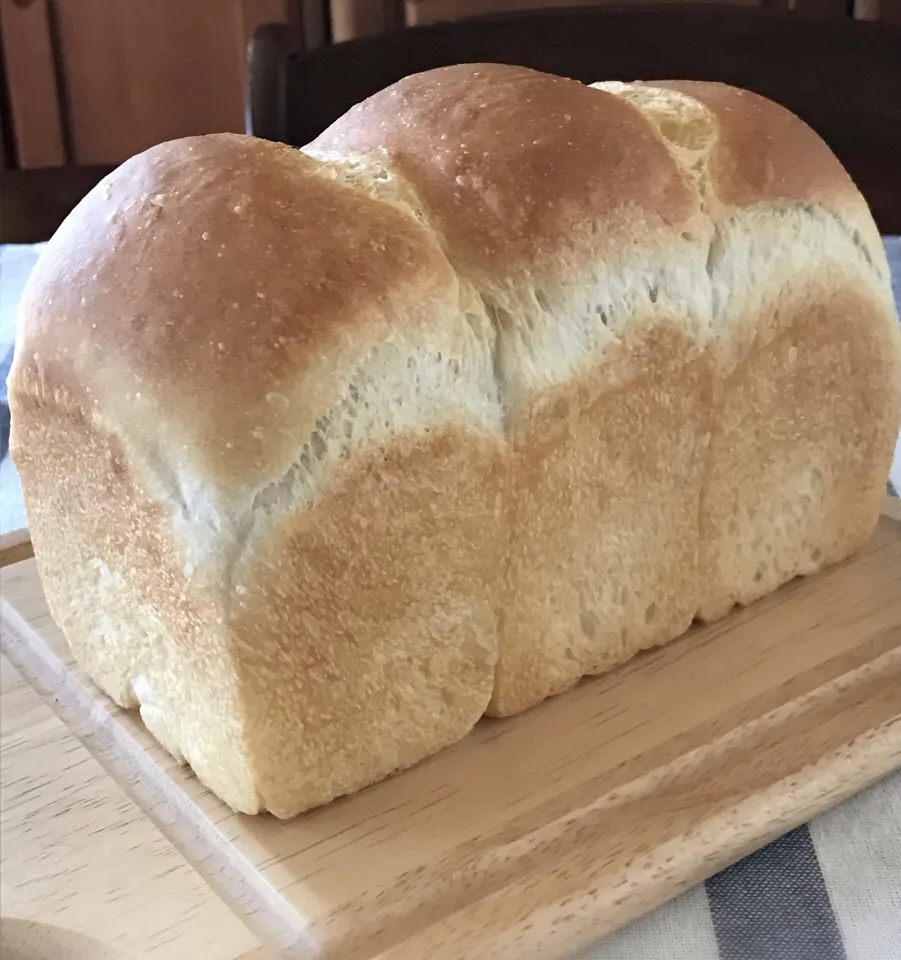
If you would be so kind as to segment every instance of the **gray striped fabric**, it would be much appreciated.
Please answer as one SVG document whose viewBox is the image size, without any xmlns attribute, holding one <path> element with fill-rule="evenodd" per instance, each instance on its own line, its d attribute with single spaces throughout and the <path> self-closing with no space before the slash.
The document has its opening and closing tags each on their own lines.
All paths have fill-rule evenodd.
<svg viewBox="0 0 901 960">
<path fill-rule="evenodd" d="M 820 817 L 785 836 L 661 908 L 579 954 L 579 960 L 901 960 L 901 770 Z"/>
<path fill-rule="evenodd" d="M 647 916 L 582 952 L 579 960 L 901 960 L 901 775 L 900 771 L 819 818 L 791 832 Z M 0 367 L 13 353 L 15 302 L 36 255 L 35 248 L 0 248 Z M 5 512 L 19 496 L 11 463 L 0 463 L 0 498 Z M 901 304 L 901 238 L 885 239 L 892 268 L 896 303 Z M 892 470 L 895 487 L 901 487 L 901 443 Z M 11 520 L 0 516 L 0 530 Z"/>
</svg>

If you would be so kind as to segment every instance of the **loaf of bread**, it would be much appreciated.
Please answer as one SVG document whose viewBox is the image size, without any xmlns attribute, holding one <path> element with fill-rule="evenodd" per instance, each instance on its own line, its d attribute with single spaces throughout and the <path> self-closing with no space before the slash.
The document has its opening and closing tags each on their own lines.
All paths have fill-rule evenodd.
<svg viewBox="0 0 901 960">
<path fill-rule="evenodd" d="M 461 65 L 407 78 L 357 106 L 303 150 L 229 134 L 159 145 L 121 165 L 75 209 L 48 246 L 26 289 L 11 384 L 12 440 L 49 607 L 88 675 L 120 705 L 138 708 L 150 732 L 232 808 L 287 817 L 378 780 L 464 737 L 483 714 L 510 715 L 683 633 L 694 619 L 710 620 L 855 552 L 874 530 L 901 415 L 901 341 L 883 248 L 865 201 L 824 142 L 788 111 L 749 92 L 709 82 L 582 83 L 505 65 Z"/>
</svg>

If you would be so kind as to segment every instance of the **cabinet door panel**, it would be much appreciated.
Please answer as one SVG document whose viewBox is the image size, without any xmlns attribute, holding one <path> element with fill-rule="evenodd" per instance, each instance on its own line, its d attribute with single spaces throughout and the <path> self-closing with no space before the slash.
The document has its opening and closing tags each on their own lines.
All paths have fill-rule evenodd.
<svg viewBox="0 0 901 960">
<path fill-rule="evenodd" d="M 73 158 L 79 164 L 113 164 L 155 143 L 182 136 L 217 131 L 243 132 L 244 14 L 241 0 L 57 0 L 54 6 L 58 32 L 62 79 L 66 94 Z"/>
<path fill-rule="evenodd" d="M 11 129 L 5 131 L 5 136 L 13 142 L 18 166 L 24 169 L 59 166 L 66 162 L 66 153 L 59 107 L 48 11 L 45 0 L 36 0 L 24 6 L 12 0 L 0 0 L 0 36 L 10 109 Z"/>
</svg>

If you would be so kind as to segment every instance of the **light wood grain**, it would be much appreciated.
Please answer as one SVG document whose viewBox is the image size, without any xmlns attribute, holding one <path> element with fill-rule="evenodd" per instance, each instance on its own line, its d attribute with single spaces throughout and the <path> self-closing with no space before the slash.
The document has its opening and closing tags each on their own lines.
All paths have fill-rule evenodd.
<svg viewBox="0 0 901 960">
<path fill-rule="evenodd" d="M 189 135 L 223 131 L 243 132 L 245 127 L 243 82 L 245 53 L 244 10 L 237 0 L 155 0 L 149 3 L 132 0 L 82 0 L 55 4 L 62 80 L 67 92 L 73 159 L 78 164 L 116 164 L 156 143 Z"/>
<path fill-rule="evenodd" d="M 134 955 L 123 951 L 95 939 L 60 928 L 33 921 L 4 917 L 0 921 L 0 944 L 4 960 L 135 960 Z"/>
<path fill-rule="evenodd" d="M 15 531 L 10 534 L 0 534 L 0 568 L 31 558 L 33 554 L 33 549 L 26 529 L 25 531 Z"/>
<path fill-rule="evenodd" d="M 82 936 L 92 936 L 139 959 L 176 960 L 195 955 L 206 960 L 232 960 L 257 947 L 255 938 L 212 892 L 205 882 L 117 786 L 4 657 L 0 659 L 0 901 L 4 915 L 14 919 L 59 927 L 73 956 L 90 956 Z M 6 956 L 25 934 L 4 925 L 0 938 L 0 956 Z"/>
<path fill-rule="evenodd" d="M 48 617 L 32 560 L 5 570 L 6 651 L 35 686 L 54 695 L 59 713 L 119 782 L 264 940 L 290 957 L 338 960 L 519 960 L 561 957 L 628 921 L 901 765 L 901 506 L 888 501 L 878 530 L 862 555 L 808 580 L 798 580 L 755 606 L 705 628 L 512 720 L 482 723 L 468 739 L 406 773 L 290 823 L 233 815 L 156 745 L 135 718 L 113 707 L 72 666 L 65 642 Z"/>
<path fill-rule="evenodd" d="M 18 166 L 23 169 L 58 166 L 67 161 L 50 28 L 47 0 L 34 0 L 26 5 L 11 0 L 0 0 L 0 37 L 12 122 L 10 134 L 14 136 Z"/>
</svg>

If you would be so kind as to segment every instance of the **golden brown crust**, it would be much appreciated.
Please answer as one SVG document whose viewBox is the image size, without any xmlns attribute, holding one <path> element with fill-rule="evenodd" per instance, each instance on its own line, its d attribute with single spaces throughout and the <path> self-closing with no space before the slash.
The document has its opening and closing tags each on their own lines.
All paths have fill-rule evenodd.
<svg viewBox="0 0 901 960">
<path fill-rule="evenodd" d="M 506 554 L 506 536 L 497 514 L 504 478 L 504 445 L 500 439 L 449 429 L 423 435 L 399 436 L 381 450 L 355 459 L 314 509 L 278 519 L 236 583 L 236 600 L 229 627 L 241 699 L 245 707 L 247 753 L 263 807 L 283 817 L 368 785 L 459 740 L 485 712 L 492 692 L 497 654 L 498 583 Z"/>
<path fill-rule="evenodd" d="M 757 203 L 808 202 L 843 211 L 851 207 L 858 213 L 867 209 L 852 180 L 830 149 L 810 127 L 781 105 L 752 92 L 721 83 L 680 80 L 646 82 L 638 85 L 672 90 L 686 94 L 704 105 L 715 116 L 717 137 L 710 170 L 719 200 L 727 206 L 744 207 Z"/>
<path fill-rule="evenodd" d="M 500 621 L 500 657 L 490 713 L 496 717 L 514 714 L 553 694 L 568 689 L 582 677 L 605 672 L 641 651 L 680 635 L 690 625 L 702 596 L 698 523 L 712 414 L 713 361 L 675 316 L 623 344 L 607 363 L 641 369 L 626 386 L 609 389 L 601 363 L 582 377 L 538 395 L 523 417 L 529 425 L 512 456 L 510 496 L 510 548 Z"/>
<path fill-rule="evenodd" d="M 477 65 L 448 68 L 405 79 L 350 111 L 310 146 L 316 156 L 365 155 L 389 166 L 409 183 L 444 243 L 449 260 L 479 289 L 497 326 L 499 360 L 511 446 L 509 493 L 510 548 L 501 609 L 501 651 L 491 713 L 512 714 L 685 629 L 699 603 L 697 518 L 710 413 L 710 363 L 701 358 L 710 296 L 704 297 L 707 224 L 696 187 L 647 118 L 629 101 L 570 81 L 515 67 Z M 623 532 L 636 515 L 656 512 L 654 527 Z"/>
<path fill-rule="evenodd" d="M 628 103 L 573 81 L 518 67 L 494 64 L 465 64 L 407 77 L 351 109 L 311 144 L 312 151 L 378 156 L 411 182 L 438 225 L 454 258 L 473 271 L 518 275 L 522 270 L 539 274 L 572 269 L 571 252 L 607 257 L 637 237 L 653 244 L 656 232 L 688 221 L 696 212 L 691 190 L 647 121 Z"/>
<path fill-rule="evenodd" d="M 901 331 L 889 305 L 875 296 L 871 275 L 841 275 L 853 246 L 836 242 L 834 249 L 820 250 L 816 261 L 796 264 L 791 280 L 780 284 L 776 277 L 758 315 L 744 315 L 743 324 L 769 325 L 769 314 L 781 316 L 778 332 L 720 374 L 714 401 L 716 410 L 700 517 L 702 597 L 697 616 L 708 621 L 724 616 L 736 603 L 745 605 L 769 593 L 797 575 L 809 575 L 858 551 L 872 534 L 885 494 L 885 482 L 901 418 Z"/>
<path fill-rule="evenodd" d="M 327 353 L 338 368 L 358 361 L 374 342 L 389 336 L 392 323 L 429 324 L 440 309 L 435 302 L 453 295 L 457 281 L 433 239 L 412 219 L 321 174 L 321 165 L 288 146 L 226 133 L 165 143 L 127 161 L 87 196 L 54 236 L 35 269 L 23 299 L 22 353 L 32 357 L 29 374 L 13 373 L 18 390 L 67 388 L 84 402 L 85 394 L 135 440 L 164 417 L 173 445 L 202 477 L 215 482 L 253 483 L 288 464 L 316 422 L 297 417 L 298 405 L 320 410 L 341 397 L 320 358 Z"/>
<path fill-rule="evenodd" d="M 146 491 L 117 439 L 66 407 L 17 394 L 13 437 L 39 569 L 50 609 L 87 674 L 119 704 L 138 708 L 152 734 L 234 810 L 289 817 L 405 768 L 463 737 L 484 713 L 493 689 L 497 647 L 495 612 L 506 541 L 497 513 L 504 476 L 502 439 L 452 429 L 405 437 L 349 462 L 314 509 L 276 517 L 263 538 L 226 581 L 217 566 L 191 565 L 186 546 L 173 531 L 169 510 Z"/>
<path fill-rule="evenodd" d="M 767 594 L 794 576 L 810 574 L 855 552 L 869 536 L 876 521 L 901 410 L 901 336 L 891 302 L 881 241 L 866 205 L 854 183 L 819 136 L 785 108 L 752 93 L 722 84 L 690 81 L 655 81 L 636 85 L 610 85 L 648 111 L 678 160 L 694 168 L 714 230 L 707 266 L 713 289 L 713 324 L 720 334 L 712 346 L 719 372 L 714 382 L 712 430 L 699 516 L 701 599 L 698 616 L 709 621 Z M 673 91 L 701 105 L 706 117 L 657 98 L 659 90 Z"/>
<path fill-rule="evenodd" d="M 154 735 L 236 809 L 289 816 L 405 767 L 463 736 L 483 713 L 492 691 L 496 653 L 493 586 L 503 553 L 498 460 L 504 448 L 487 317 L 456 277 L 433 236 L 410 215 L 339 182 L 328 169 L 288 148 L 237 137 L 210 137 L 164 145 L 127 164 L 87 198 L 52 242 L 24 297 L 22 336 L 12 378 L 13 436 L 51 606 L 90 675 L 121 704 L 136 706 Z M 203 252 L 195 275 L 190 254 L 199 243 Z M 205 249 L 219 231 L 230 239 Z"/>
<path fill-rule="evenodd" d="M 310 146 L 315 156 L 367 155 L 392 168 L 409 182 L 441 237 L 450 260 L 478 285 L 495 315 L 515 455 L 511 471 L 511 548 L 501 626 L 501 652 L 492 713 L 513 713 L 651 644 L 672 638 L 718 593 L 727 606 L 754 591 L 754 573 L 742 568 L 723 591 L 715 586 L 741 548 L 725 530 L 732 519 L 718 514 L 716 488 L 731 481 L 710 460 L 707 443 L 724 444 L 729 433 L 714 425 L 725 387 L 715 381 L 755 365 L 754 354 L 800 321 L 791 283 L 816 283 L 816 263 L 791 245 L 813 243 L 857 262 L 859 245 L 872 272 L 873 310 L 880 314 L 878 244 L 866 206 L 849 177 L 821 139 L 789 111 L 757 95 L 721 84 L 671 81 L 634 86 L 683 94 L 695 108 L 647 97 L 618 83 L 598 90 L 510 66 L 477 65 L 452 67 L 407 78 L 352 109 Z M 599 339 L 550 378 L 523 375 L 550 361 L 562 342 L 585 337 L 578 315 L 594 311 L 592 286 L 606 293 L 615 282 L 622 285 L 602 311 L 623 340 L 612 348 Z M 748 492 L 766 484 L 769 459 L 792 458 L 774 437 L 768 450 L 732 473 Z M 675 322 L 688 336 L 665 349 L 670 366 L 654 378 L 656 356 L 638 359 Z M 656 558 L 646 556 L 641 520 L 656 511 L 641 495 L 666 504 L 654 518 Z M 768 590 L 810 565 L 785 554 L 781 573 L 767 577 Z M 819 557 L 854 548 L 860 537 L 850 536 L 816 552 Z M 741 264 L 742 255 L 760 263 L 779 249 L 783 270 Z M 756 224 L 743 218 L 743 210 L 772 209 L 774 220 Z M 627 460 L 633 467 L 628 488 L 616 488 L 617 465 Z M 650 463 L 639 463 L 632 447 L 636 423 L 645 424 L 637 451 L 648 451 Z M 804 405 L 830 406 L 812 393 L 789 416 L 804 420 Z M 681 489 L 658 464 L 665 462 L 685 481 Z M 705 324 L 725 340 L 706 347 Z M 624 299 L 628 306 L 628 327 L 615 323 Z M 767 428 L 744 421 L 741 429 L 750 437 Z M 688 292 L 708 288 L 707 308 Z M 762 290 L 752 290 L 741 272 L 749 270 Z M 837 215 L 831 231 L 819 212 Z M 807 524 L 830 525 L 814 511 Z M 862 514 L 875 518 L 871 499 Z M 769 237 L 758 247 L 754 230 Z M 781 227 L 779 209 L 791 210 Z"/>
<path fill-rule="evenodd" d="M 243 710 L 237 694 L 237 675 L 226 630 L 224 599 L 215 582 L 186 576 L 187 550 L 173 530 L 167 507 L 148 493 L 120 441 L 91 422 L 91 416 L 68 406 L 16 392 L 12 442 L 29 519 L 29 531 L 49 610 L 65 635 L 79 663 L 95 683 L 120 705 L 139 709 L 150 732 L 178 759 L 189 762 L 201 780 L 237 810 L 253 813 L 260 809 L 245 747 Z"/>
</svg>

